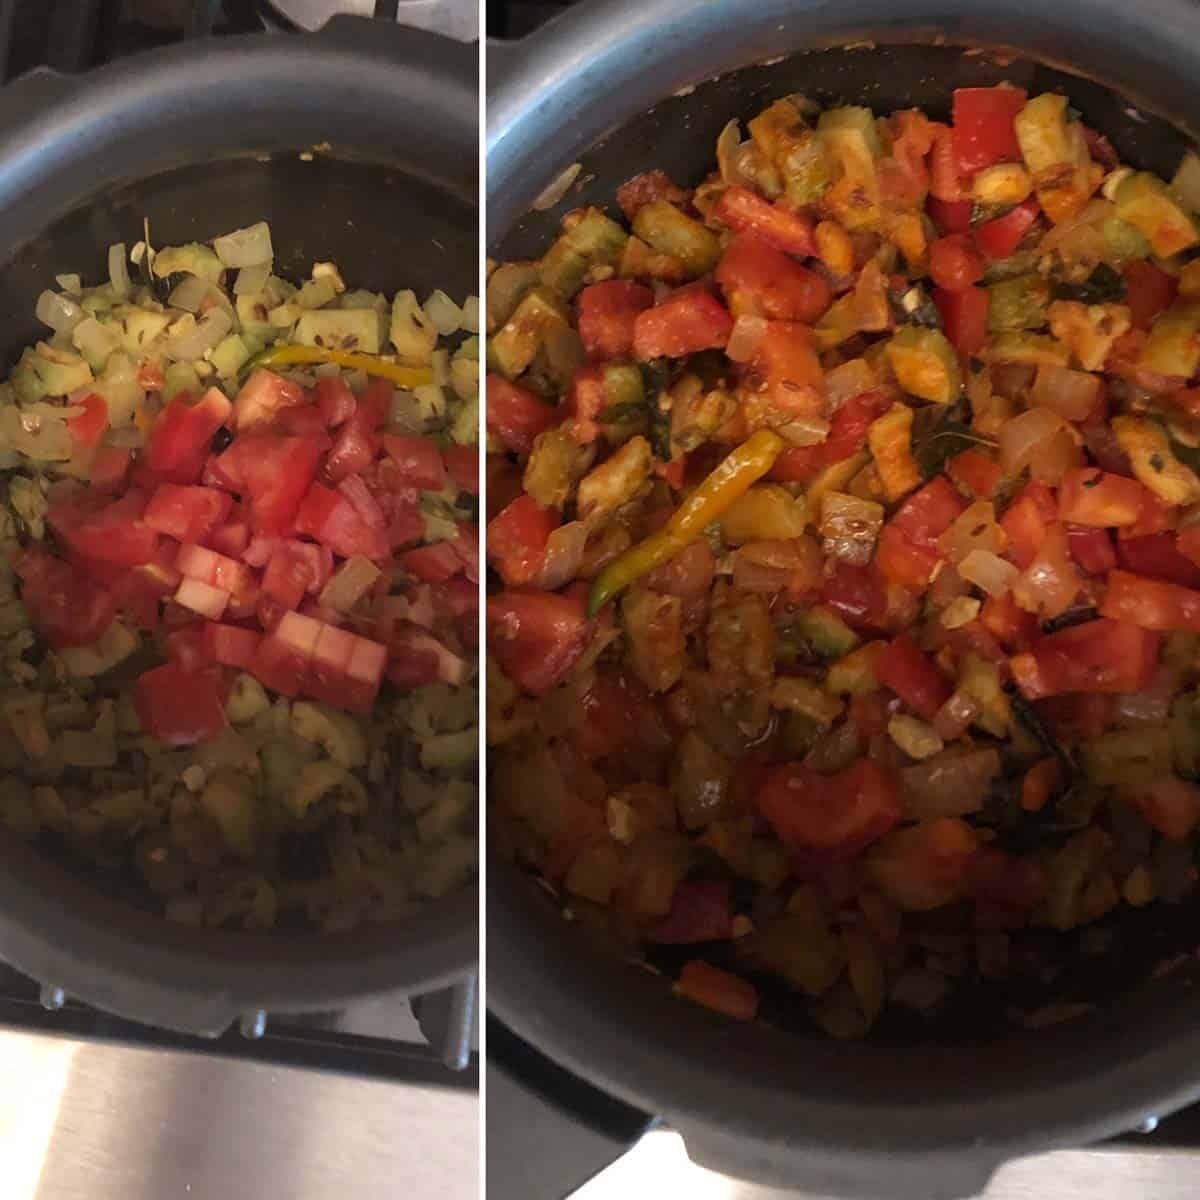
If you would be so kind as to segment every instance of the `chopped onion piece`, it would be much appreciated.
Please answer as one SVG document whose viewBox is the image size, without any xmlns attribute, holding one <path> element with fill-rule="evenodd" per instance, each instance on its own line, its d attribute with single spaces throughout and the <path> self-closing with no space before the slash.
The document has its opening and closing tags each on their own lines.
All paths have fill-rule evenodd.
<svg viewBox="0 0 1200 1200">
<path fill-rule="evenodd" d="M 203 303 L 207 299 L 211 286 L 207 280 L 193 275 L 187 275 L 171 292 L 168 302 L 170 306 L 195 314 L 199 312 Z"/>
<path fill-rule="evenodd" d="M 767 331 L 767 323 L 765 318 L 754 316 L 740 316 L 736 320 L 726 347 L 726 355 L 734 362 L 749 362 L 756 356 Z"/>
<path fill-rule="evenodd" d="M 261 264 L 254 266 L 242 268 L 239 272 L 234 284 L 233 291 L 235 295 L 252 295 L 264 289 L 271 274 L 271 264 Z"/>
<path fill-rule="evenodd" d="M 374 563 L 362 556 L 352 556 L 331 577 L 319 595 L 319 604 L 344 612 L 349 612 L 373 586 L 380 577 L 381 572 Z"/>
<path fill-rule="evenodd" d="M 63 420 L 30 418 L 28 422 L 22 419 L 21 411 L 13 404 L 0 408 L 0 440 L 27 457 L 36 461 L 68 461 L 72 452 L 72 441 L 68 430 Z"/>
<path fill-rule="evenodd" d="M 981 609 L 981 603 L 977 598 L 966 596 L 960 596 L 949 603 L 940 615 L 939 622 L 945 629 L 956 629 L 971 622 L 978 616 Z"/>
<path fill-rule="evenodd" d="M 778 430 L 779 434 L 792 445 L 801 446 L 809 446 L 819 444 L 827 440 L 831 428 L 830 422 L 818 417 L 799 417 Z"/>
<path fill-rule="evenodd" d="M 995 512 L 993 502 L 980 500 L 969 506 L 938 539 L 939 548 L 951 562 L 957 564 L 974 550 L 984 550 L 996 553 L 1004 549 L 1008 538 L 995 519 Z"/>
<path fill-rule="evenodd" d="M 77 274 L 64 274 L 56 276 L 56 282 L 61 289 L 65 292 L 74 295 L 78 295 L 82 293 L 82 283 L 81 276 Z"/>
<path fill-rule="evenodd" d="M 999 433 L 1000 461 L 1006 475 L 1015 475 L 1025 468 L 1038 448 L 1064 427 L 1062 417 L 1046 408 L 1034 407 L 1005 423 Z"/>
<path fill-rule="evenodd" d="M 224 266 L 231 268 L 244 268 L 270 263 L 274 256 L 269 225 L 265 222 L 259 222 L 251 226 L 214 239 L 213 248 Z"/>
<path fill-rule="evenodd" d="M 992 596 L 1000 596 L 1009 591 L 1020 573 L 1016 566 L 990 551 L 977 549 L 971 551 L 958 565 L 959 574 L 964 578 Z"/>
<path fill-rule="evenodd" d="M 477 334 L 480 329 L 480 308 L 479 297 L 473 295 L 467 297 L 462 307 L 462 328 L 471 334 Z"/>
<path fill-rule="evenodd" d="M 126 299 L 132 294 L 132 287 L 127 264 L 125 243 L 116 243 L 109 247 L 108 254 L 108 266 L 110 281 L 113 291 L 118 299 Z"/>
<path fill-rule="evenodd" d="M 869 561 L 884 521 L 884 509 L 882 505 L 846 493 L 828 492 L 822 497 L 818 530 L 824 540 L 825 552 L 853 565 L 865 565 Z"/>
<path fill-rule="evenodd" d="M 462 326 L 462 310 L 444 291 L 436 290 L 427 298 L 422 307 L 430 322 L 441 336 L 448 336 L 457 332 Z"/>
<path fill-rule="evenodd" d="M 1001 770 L 1000 752 L 994 748 L 964 752 L 954 747 L 919 764 L 901 768 L 902 797 L 906 819 L 933 820 L 943 817 L 960 816 L 979 811 L 983 807 L 992 780 Z"/>
<path fill-rule="evenodd" d="M 1048 409 L 1069 421 L 1082 421 L 1093 411 L 1100 396 L 1103 384 L 1099 377 L 1085 372 L 1050 364 L 1044 364 L 1038 367 L 1031 395 L 1032 404 Z"/>
<path fill-rule="evenodd" d="M 544 211 L 553 207 L 562 199 L 582 169 L 582 165 L 576 162 L 566 168 L 541 192 L 533 202 L 531 207 L 537 211 Z"/>
<path fill-rule="evenodd" d="M 582 521 L 574 521 L 559 527 L 550 534 L 546 544 L 543 564 L 533 586 L 549 591 L 556 590 L 575 578 L 581 564 L 588 535 L 588 528 Z"/>
<path fill-rule="evenodd" d="M 36 307 L 36 315 L 39 321 L 51 328 L 58 334 L 70 334 L 83 319 L 85 314 L 79 304 L 69 297 L 46 289 L 39 296 Z"/>
<path fill-rule="evenodd" d="M 1200 159 L 1194 151 L 1188 150 L 1184 155 L 1172 181 L 1172 187 L 1189 210 L 1200 213 Z"/>
<path fill-rule="evenodd" d="M 168 340 L 164 345 L 165 356 L 178 360 L 189 360 L 202 359 L 206 351 L 213 349 L 229 333 L 233 323 L 228 314 L 219 308 L 213 308 L 204 314 L 191 330 Z"/>
</svg>

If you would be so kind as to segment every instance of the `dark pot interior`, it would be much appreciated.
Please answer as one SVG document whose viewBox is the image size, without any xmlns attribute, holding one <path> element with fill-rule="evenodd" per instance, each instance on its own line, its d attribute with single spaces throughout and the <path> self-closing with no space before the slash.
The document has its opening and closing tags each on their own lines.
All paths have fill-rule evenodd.
<svg viewBox="0 0 1200 1200">
<path fill-rule="evenodd" d="M 623 962 L 561 919 L 547 895 L 508 864 L 493 860 L 489 886 L 489 1003 L 500 1019 L 553 1058 L 625 1100 L 663 1116 L 685 1132 L 691 1154 L 710 1165 L 768 1180 L 868 1194 L 958 1195 L 976 1188 L 1004 1158 L 1049 1146 L 1077 1144 L 1129 1127 L 1148 1111 L 1166 1112 L 1200 1093 L 1200 1071 L 1187 1065 L 1200 1048 L 1193 1010 L 1199 905 L 1157 906 L 1106 921 L 1113 940 L 1108 954 L 1085 953 L 1080 936 L 1036 935 L 1067 966 L 1048 987 L 972 987 L 934 1020 L 893 1015 L 862 1043 L 838 1043 L 814 1032 L 785 987 L 765 997 L 763 1011 L 771 1026 L 741 1027 L 673 999 L 664 980 Z M 873 44 L 859 48 L 816 50 L 720 75 L 633 117 L 582 154 L 579 181 L 553 211 L 520 215 L 489 250 L 496 259 L 534 257 L 548 244 L 565 209 L 596 203 L 615 213 L 614 188 L 637 172 L 659 166 L 681 184 L 694 185 L 713 169 L 715 140 L 728 120 L 750 118 L 771 100 L 796 91 L 825 103 L 866 103 L 882 114 L 913 105 L 946 119 L 953 88 L 1011 81 L 1030 92 L 1065 91 L 1090 125 L 1108 136 L 1123 161 L 1170 177 L 1190 140 L 1177 125 L 1141 109 L 1102 84 L 1034 61 L 940 45 Z M 1098 1006 L 1080 1019 L 1035 1032 L 1017 1029 L 1005 1013 L 1012 1005 L 1027 1010 L 1052 1000 L 1082 1000 Z M 489 193 L 507 213 L 516 195 L 534 196 L 564 164 L 557 156 L 540 179 L 489 181 Z M 685 70 L 677 46 L 662 51 L 676 77 Z M 1152 982 L 1157 966 L 1177 956 L 1176 970 Z M 762 44 L 762 21 L 742 38 Z"/>
</svg>

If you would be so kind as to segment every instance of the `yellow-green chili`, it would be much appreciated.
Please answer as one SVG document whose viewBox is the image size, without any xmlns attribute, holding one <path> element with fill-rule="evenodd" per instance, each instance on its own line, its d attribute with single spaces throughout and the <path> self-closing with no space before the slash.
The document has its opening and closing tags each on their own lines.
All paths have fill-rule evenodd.
<svg viewBox="0 0 1200 1200">
<path fill-rule="evenodd" d="M 731 452 L 682 503 L 662 529 L 626 551 L 604 569 L 594 582 L 589 596 L 588 615 L 593 616 L 614 596 L 635 581 L 675 556 L 695 540 L 759 479 L 768 473 L 786 444 L 771 430 L 760 430 Z"/>
</svg>

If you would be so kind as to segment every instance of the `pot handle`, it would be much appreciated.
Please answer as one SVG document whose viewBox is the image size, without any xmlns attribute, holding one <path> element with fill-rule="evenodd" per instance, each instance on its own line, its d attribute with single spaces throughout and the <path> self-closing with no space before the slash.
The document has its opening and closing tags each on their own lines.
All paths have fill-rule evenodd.
<svg viewBox="0 0 1200 1200">
<path fill-rule="evenodd" d="M 981 1195 L 1003 1160 L 984 1149 L 957 1152 L 917 1151 L 902 1157 L 879 1150 L 865 1149 L 837 1155 L 780 1146 L 777 1155 L 747 1144 L 736 1134 L 675 1120 L 671 1125 L 681 1134 L 690 1160 L 708 1170 L 763 1185 L 837 1197 L 841 1200 L 968 1200 Z"/>
</svg>

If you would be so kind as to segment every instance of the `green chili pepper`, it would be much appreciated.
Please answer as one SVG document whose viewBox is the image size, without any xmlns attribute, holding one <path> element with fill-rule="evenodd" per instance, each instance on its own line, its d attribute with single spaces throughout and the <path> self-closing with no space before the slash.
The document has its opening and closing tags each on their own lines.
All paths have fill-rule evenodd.
<svg viewBox="0 0 1200 1200">
<path fill-rule="evenodd" d="M 675 556 L 695 540 L 759 479 L 768 473 L 784 447 L 784 441 L 771 430 L 760 430 L 729 454 L 679 507 L 664 528 L 631 548 L 606 567 L 594 583 L 589 598 L 589 615 L 593 616 L 614 596 L 635 581 Z"/>
</svg>

